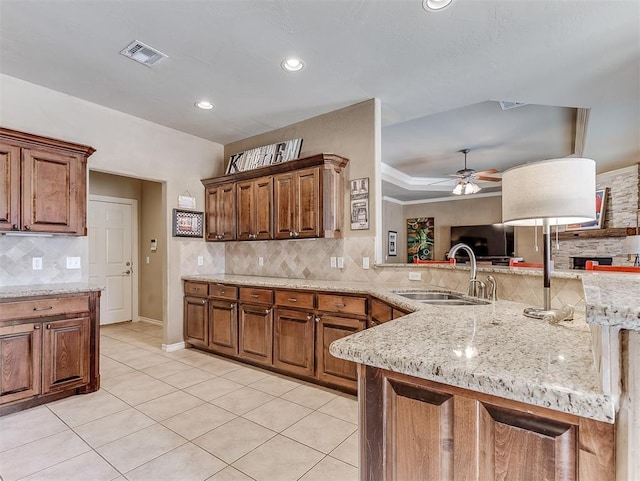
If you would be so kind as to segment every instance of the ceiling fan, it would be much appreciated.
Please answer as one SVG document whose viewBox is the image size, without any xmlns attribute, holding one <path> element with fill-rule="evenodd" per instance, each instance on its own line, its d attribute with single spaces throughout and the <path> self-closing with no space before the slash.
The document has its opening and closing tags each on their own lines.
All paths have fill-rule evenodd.
<svg viewBox="0 0 640 481">
<path fill-rule="evenodd" d="M 496 174 L 500 172 L 495 169 L 491 169 L 480 171 L 473 170 L 467 167 L 467 155 L 470 151 L 469 148 L 458 151 L 464 154 L 464 169 L 459 170 L 454 174 L 448 174 L 459 179 L 452 193 L 458 195 L 467 194 L 474 194 L 480 191 L 481 187 L 473 181 L 476 180 L 496 182 L 503 180 L 499 177 L 493 177 L 488 174 Z"/>
</svg>

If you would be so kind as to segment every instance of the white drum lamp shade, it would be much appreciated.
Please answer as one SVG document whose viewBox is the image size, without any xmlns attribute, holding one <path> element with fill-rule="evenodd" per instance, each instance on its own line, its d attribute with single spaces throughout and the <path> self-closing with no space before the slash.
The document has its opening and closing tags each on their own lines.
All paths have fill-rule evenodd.
<svg viewBox="0 0 640 481">
<path fill-rule="evenodd" d="M 549 225 L 562 225 L 586 222 L 595 220 L 595 163 L 592 159 L 578 158 L 561 158 L 526 164 L 505 171 L 502 178 L 502 206 L 503 222 L 510 225 L 519 226 L 542 225 L 543 220 L 547 219 Z"/>
</svg>

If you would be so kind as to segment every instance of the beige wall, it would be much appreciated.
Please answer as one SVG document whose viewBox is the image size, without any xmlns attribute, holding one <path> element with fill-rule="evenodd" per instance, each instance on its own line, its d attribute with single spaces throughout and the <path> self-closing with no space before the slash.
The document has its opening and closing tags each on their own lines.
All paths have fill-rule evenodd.
<svg viewBox="0 0 640 481">
<path fill-rule="evenodd" d="M 375 209 L 376 185 L 374 181 L 376 156 L 375 150 L 376 128 L 375 117 L 377 105 L 376 100 L 372 99 L 357 104 L 240 141 L 224 145 L 224 156 L 227 162 L 230 155 L 257 147 L 295 138 L 303 138 L 301 157 L 322 153 L 333 153 L 349 159 L 345 180 L 349 180 L 368 177 L 370 188 L 370 230 L 351 231 L 350 227 L 348 182 L 345 182 L 345 237 L 370 236 L 375 235 Z"/>
<path fill-rule="evenodd" d="M 381 232 L 383 245 L 383 263 L 407 263 L 407 248 L 406 227 L 404 213 L 404 207 L 400 204 L 383 200 L 382 205 L 384 224 L 384 230 Z M 397 232 L 397 256 L 388 256 L 388 231 L 393 231 Z"/>
<path fill-rule="evenodd" d="M 90 169 L 127 176 L 165 182 L 165 199 L 160 207 L 165 222 L 167 279 L 162 291 L 167 293 L 165 315 L 165 344 L 182 342 L 182 275 L 218 272 L 223 264 L 224 253 L 201 242 L 183 242 L 181 238 L 172 238 L 170 232 L 172 209 L 177 203 L 177 196 L 188 190 L 196 197 L 198 209 L 204 207 L 204 191 L 200 179 L 210 177 L 220 172 L 223 161 L 223 146 L 219 144 L 190 135 L 120 112 L 5 75 L 0 74 L 0 124 L 4 127 L 93 146 L 97 150 L 89 159 L 88 165 Z M 81 238 L 82 264 L 86 265 L 88 260 L 87 238 Z M 196 267 L 194 254 L 202 252 L 206 260 L 203 268 Z M 73 239 L 63 239 L 68 243 L 73 247 Z M 4 244 L 17 243 L 14 238 Z"/>
<path fill-rule="evenodd" d="M 130 199 L 141 200 L 141 187 L 142 181 L 138 179 L 99 172 L 89 170 L 89 177 L 88 192 L 91 194 Z"/>
<path fill-rule="evenodd" d="M 165 219 L 161 208 L 163 200 L 162 198 L 163 184 L 155 182 L 142 181 L 139 223 L 140 227 L 139 238 L 140 249 L 139 264 L 139 315 L 154 320 L 162 320 L 165 295 L 163 291 L 163 283 L 164 267 L 167 250 Z M 158 239 L 157 251 L 151 252 L 150 247 L 151 239 Z"/>
<path fill-rule="evenodd" d="M 500 223 L 502 219 L 501 196 L 494 197 L 477 197 L 461 200 L 405 205 L 403 211 L 403 219 L 418 217 L 434 217 L 435 229 L 435 260 L 443 260 L 450 247 L 450 227 L 458 225 L 478 225 Z M 406 232 L 406 227 L 403 222 L 403 228 Z"/>
</svg>

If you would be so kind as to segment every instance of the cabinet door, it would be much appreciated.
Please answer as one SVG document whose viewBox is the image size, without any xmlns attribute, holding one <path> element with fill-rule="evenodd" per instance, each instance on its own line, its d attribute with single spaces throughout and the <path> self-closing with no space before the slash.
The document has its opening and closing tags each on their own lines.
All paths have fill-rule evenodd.
<svg viewBox="0 0 640 481">
<path fill-rule="evenodd" d="M 283 370 L 296 374 L 308 376 L 314 376 L 314 316 L 312 312 L 287 309 L 276 309 L 274 316 L 274 366 Z"/>
<path fill-rule="evenodd" d="M 42 150 L 28 149 L 23 149 L 22 190 L 22 229 L 27 231 L 78 234 L 84 234 L 84 219 L 86 207 L 85 191 L 83 187 L 85 182 L 84 176 L 83 159 L 78 155 L 66 155 Z"/>
<path fill-rule="evenodd" d="M 206 225 L 206 241 L 217 241 L 232 240 L 236 238 L 236 209 L 235 188 L 235 184 L 225 184 L 205 188 L 205 194 L 206 210 L 207 214 Z"/>
<path fill-rule="evenodd" d="M 236 303 L 227 301 L 217 300 L 209 300 L 209 348 L 217 352 L 234 356 L 238 354 L 238 329 Z"/>
<path fill-rule="evenodd" d="M 41 387 L 41 344 L 42 340 L 40 323 L 29 323 L 20 325 L 0 327 L 0 405 L 38 395 Z"/>
<path fill-rule="evenodd" d="M 79 318 L 48 322 L 43 323 L 44 327 L 43 372 L 43 393 L 70 388 L 87 384 L 89 379 L 90 343 L 90 325 L 91 321 L 89 317 L 81 317 Z"/>
<path fill-rule="evenodd" d="M 329 347 L 332 342 L 343 337 L 350 335 L 366 328 L 366 320 L 339 317 L 324 314 L 316 319 L 317 328 L 316 339 L 317 377 L 322 381 L 355 390 L 357 387 L 357 367 L 356 363 L 334 357 L 329 351 Z"/>
<path fill-rule="evenodd" d="M 265 177 L 256 180 L 254 183 L 255 201 L 255 218 L 254 229 L 255 239 L 263 240 L 268 239 L 273 239 L 273 177 Z"/>
<path fill-rule="evenodd" d="M 272 365 L 273 359 L 272 353 L 273 343 L 273 311 L 270 307 L 246 304 L 239 304 L 239 354 L 242 358 L 263 364 Z"/>
<path fill-rule="evenodd" d="M 20 148 L 6 143 L 0 143 L 0 231 L 15 230 L 20 229 Z"/>
<path fill-rule="evenodd" d="M 207 346 L 208 339 L 207 332 L 209 320 L 208 319 L 208 302 L 206 298 L 196 297 L 184 297 L 184 312 L 183 316 L 184 334 L 185 341 L 194 345 Z"/>
<path fill-rule="evenodd" d="M 294 236 L 299 238 L 308 237 L 318 237 L 320 233 L 320 213 L 323 210 L 322 199 L 319 192 L 320 182 L 320 168 L 313 168 L 298 171 L 296 174 L 296 180 L 295 221 L 294 220 L 295 229 Z"/>
<path fill-rule="evenodd" d="M 237 211 L 237 240 L 252 240 L 255 232 L 255 213 L 256 209 L 254 191 L 254 181 L 241 182 L 236 184 L 236 195 L 237 199 L 236 203 Z"/>
<path fill-rule="evenodd" d="M 294 232 L 295 204 L 295 177 L 294 173 L 278 174 L 274 180 L 274 237 L 277 239 L 287 239 L 292 237 Z"/>
</svg>

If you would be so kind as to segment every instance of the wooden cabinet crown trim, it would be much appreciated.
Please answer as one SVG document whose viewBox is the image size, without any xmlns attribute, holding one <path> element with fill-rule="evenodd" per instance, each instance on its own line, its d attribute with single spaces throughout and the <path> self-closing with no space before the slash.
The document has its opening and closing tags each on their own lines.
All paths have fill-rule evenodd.
<svg viewBox="0 0 640 481">
<path fill-rule="evenodd" d="M 348 159 L 332 153 L 322 153 L 314 155 L 273 165 L 221 176 L 201 180 L 202 184 L 206 187 L 232 182 L 242 181 L 301 169 L 313 167 L 326 164 L 331 165 L 335 168 L 342 169 L 347 165 Z"/>
<path fill-rule="evenodd" d="M 95 150 L 93 147 L 38 135 L 26 133 L 6 128 L 0 127 L 0 140 L 12 142 L 18 141 L 26 147 L 35 147 L 49 149 L 53 148 L 80 153 L 86 158 L 93 154 Z"/>
</svg>

